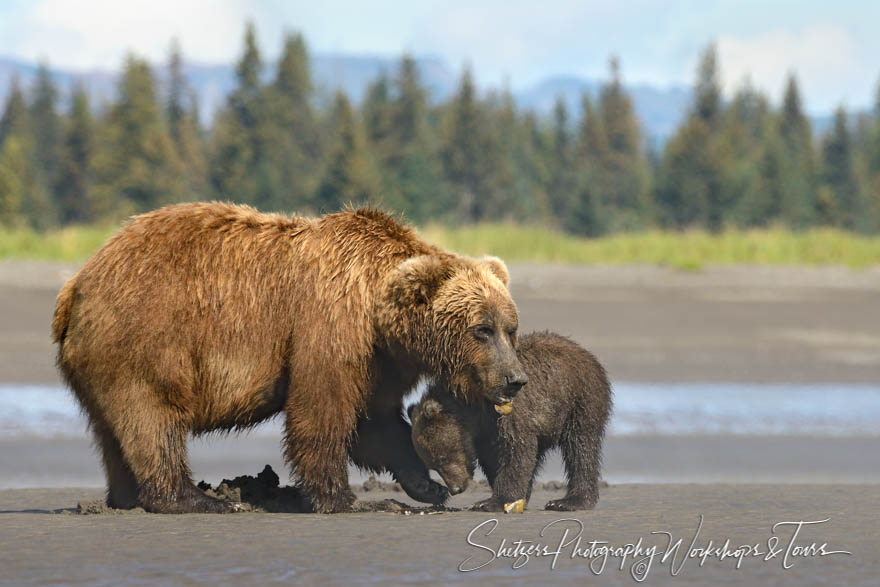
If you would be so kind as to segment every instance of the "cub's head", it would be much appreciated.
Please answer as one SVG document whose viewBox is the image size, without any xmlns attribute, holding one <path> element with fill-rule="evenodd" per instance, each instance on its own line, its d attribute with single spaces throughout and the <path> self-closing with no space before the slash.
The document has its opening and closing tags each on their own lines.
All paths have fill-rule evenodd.
<svg viewBox="0 0 880 587">
<path fill-rule="evenodd" d="M 527 377 L 515 351 L 518 326 L 517 309 L 508 291 L 509 274 L 503 262 L 495 257 L 472 259 L 464 257 L 427 255 L 408 259 L 398 266 L 391 277 L 382 329 L 413 358 L 420 362 L 428 373 L 450 388 L 454 394 L 465 399 L 485 399 L 499 406 L 507 406 L 527 381 Z"/>
<path fill-rule="evenodd" d="M 465 490 L 474 473 L 476 457 L 474 442 L 469 430 L 459 419 L 454 409 L 445 408 L 437 399 L 425 396 L 418 404 L 410 405 L 409 414 L 412 425 L 412 439 L 416 452 L 427 467 L 438 472 L 443 480 L 450 494 L 455 495 Z"/>
</svg>

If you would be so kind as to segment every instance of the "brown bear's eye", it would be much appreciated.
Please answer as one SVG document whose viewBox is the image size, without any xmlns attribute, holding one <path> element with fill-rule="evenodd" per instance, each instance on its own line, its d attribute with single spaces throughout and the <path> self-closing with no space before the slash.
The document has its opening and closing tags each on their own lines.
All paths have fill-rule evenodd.
<svg viewBox="0 0 880 587">
<path fill-rule="evenodd" d="M 492 337 L 494 333 L 493 329 L 489 326 L 485 325 L 481 325 L 474 328 L 473 332 L 475 337 L 479 340 L 484 341 L 488 341 Z"/>
</svg>

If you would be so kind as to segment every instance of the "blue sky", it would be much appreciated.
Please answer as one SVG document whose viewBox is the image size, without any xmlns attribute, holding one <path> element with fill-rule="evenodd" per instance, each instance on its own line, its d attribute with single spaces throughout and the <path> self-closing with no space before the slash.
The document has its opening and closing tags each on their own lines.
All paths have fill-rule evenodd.
<svg viewBox="0 0 880 587">
<path fill-rule="evenodd" d="M 788 71 L 797 72 L 810 112 L 823 113 L 842 103 L 853 109 L 873 104 L 880 73 L 880 1 L 704 0 L 655 1 L 636 0 L 613 2 L 594 0 L 494 1 L 434 0 L 306 1 L 241 1 L 133 0 L 109 2 L 102 0 L 0 0 L 0 54 L 34 60 L 44 58 L 54 65 L 84 69 L 116 69 L 129 49 L 158 62 L 164 61 L 171 37 L 178 36 L 189 59 L 212 63 L 232 62 L 240 52 L 243 21 L 253 19 L 265 56 L 277 57 L 285 30 L 300 30 L 313 51 L 397 55 L 404 51 L 442 57 L 456 69 L 470 62 L 482 86 L 510 85 L 520 89 L 550 75 L 571 75 L 594 78 L 605 76 L 609 54 L 620 55 L 625 80 L 662 86 L 691 83 L 698 54 L 709 41 L 717 42 L 725 91 L 729 94 L 747 79 L 777 99 Z"/>
</svg>

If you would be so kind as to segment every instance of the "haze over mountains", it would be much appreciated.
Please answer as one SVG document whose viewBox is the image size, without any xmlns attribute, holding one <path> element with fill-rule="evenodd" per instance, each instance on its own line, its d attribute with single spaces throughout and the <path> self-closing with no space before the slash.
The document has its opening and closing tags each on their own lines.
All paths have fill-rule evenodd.
<svg viewBox="0 0 880 587">
<path fill-rule="evenodd" d="M 343 89 L 356 103 L 361 101 L 370 82 L 383 72 L 393 76 L 399 64 L 399 58 L 327 54 L 314 54 L 311 58 L 313 80 L 319 100 L 329 100 L 337 89 Z M 627 86 L 647 138 L 652 141 L 663 141 L 674 131 L 689 105 L 691 90 L 686 87 L 660 88 L 639 84 Z M 603 80 L 561 76 L 547 78 L 531 87 L 513 93 L 519 108 L 532 109 L 543 115 L 550 114 L 558 95 L 563 97 L 574 120 L 580 116 L 582 91 L 597 96 Z M 197 96 L 203 122 L 208 123 L 218 107 L 222 106 L 226 96 L 235 86 L 235 65 L 212 65 L 186 63 L 185 70 L 189 83 Z M 50 69 L 64 99 L 75 84 L 83 84 L 96 106 L 114 97 L 117 72 L 105 70 L 75 71 L 55 68 L 50 65 Z M 460 70 L 449 66 L 442 58 L 420 56 L 417 60 L 423 84 L 433 102 L 443 101 L 455 91 L 460 77 Z M 13 58 L 0 57 L 0 98 L 4 100 L 14 75 L 27 88 L 37 72 L 37 64 Z M 159 65 L 154 70 L 161 84 L 165 77 L 165 67 Z M 274 62 L 266 67 L 266 77 L 274 75 Z"/>
</svg>

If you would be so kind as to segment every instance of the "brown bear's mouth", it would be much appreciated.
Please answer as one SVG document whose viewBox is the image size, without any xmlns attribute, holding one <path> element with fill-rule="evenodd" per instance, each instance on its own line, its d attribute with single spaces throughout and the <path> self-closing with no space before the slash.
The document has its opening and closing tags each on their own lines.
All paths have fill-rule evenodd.
<svg viewBox="0 0 880 587">
<path fill-rule="evenodd" d="M 494 408 L 496 412 L 502 415 L 506 415 L 512 412 L 512 401 L 505 398 L 499 398 L 499 402 L 495 403 Z"/>
</svg>

